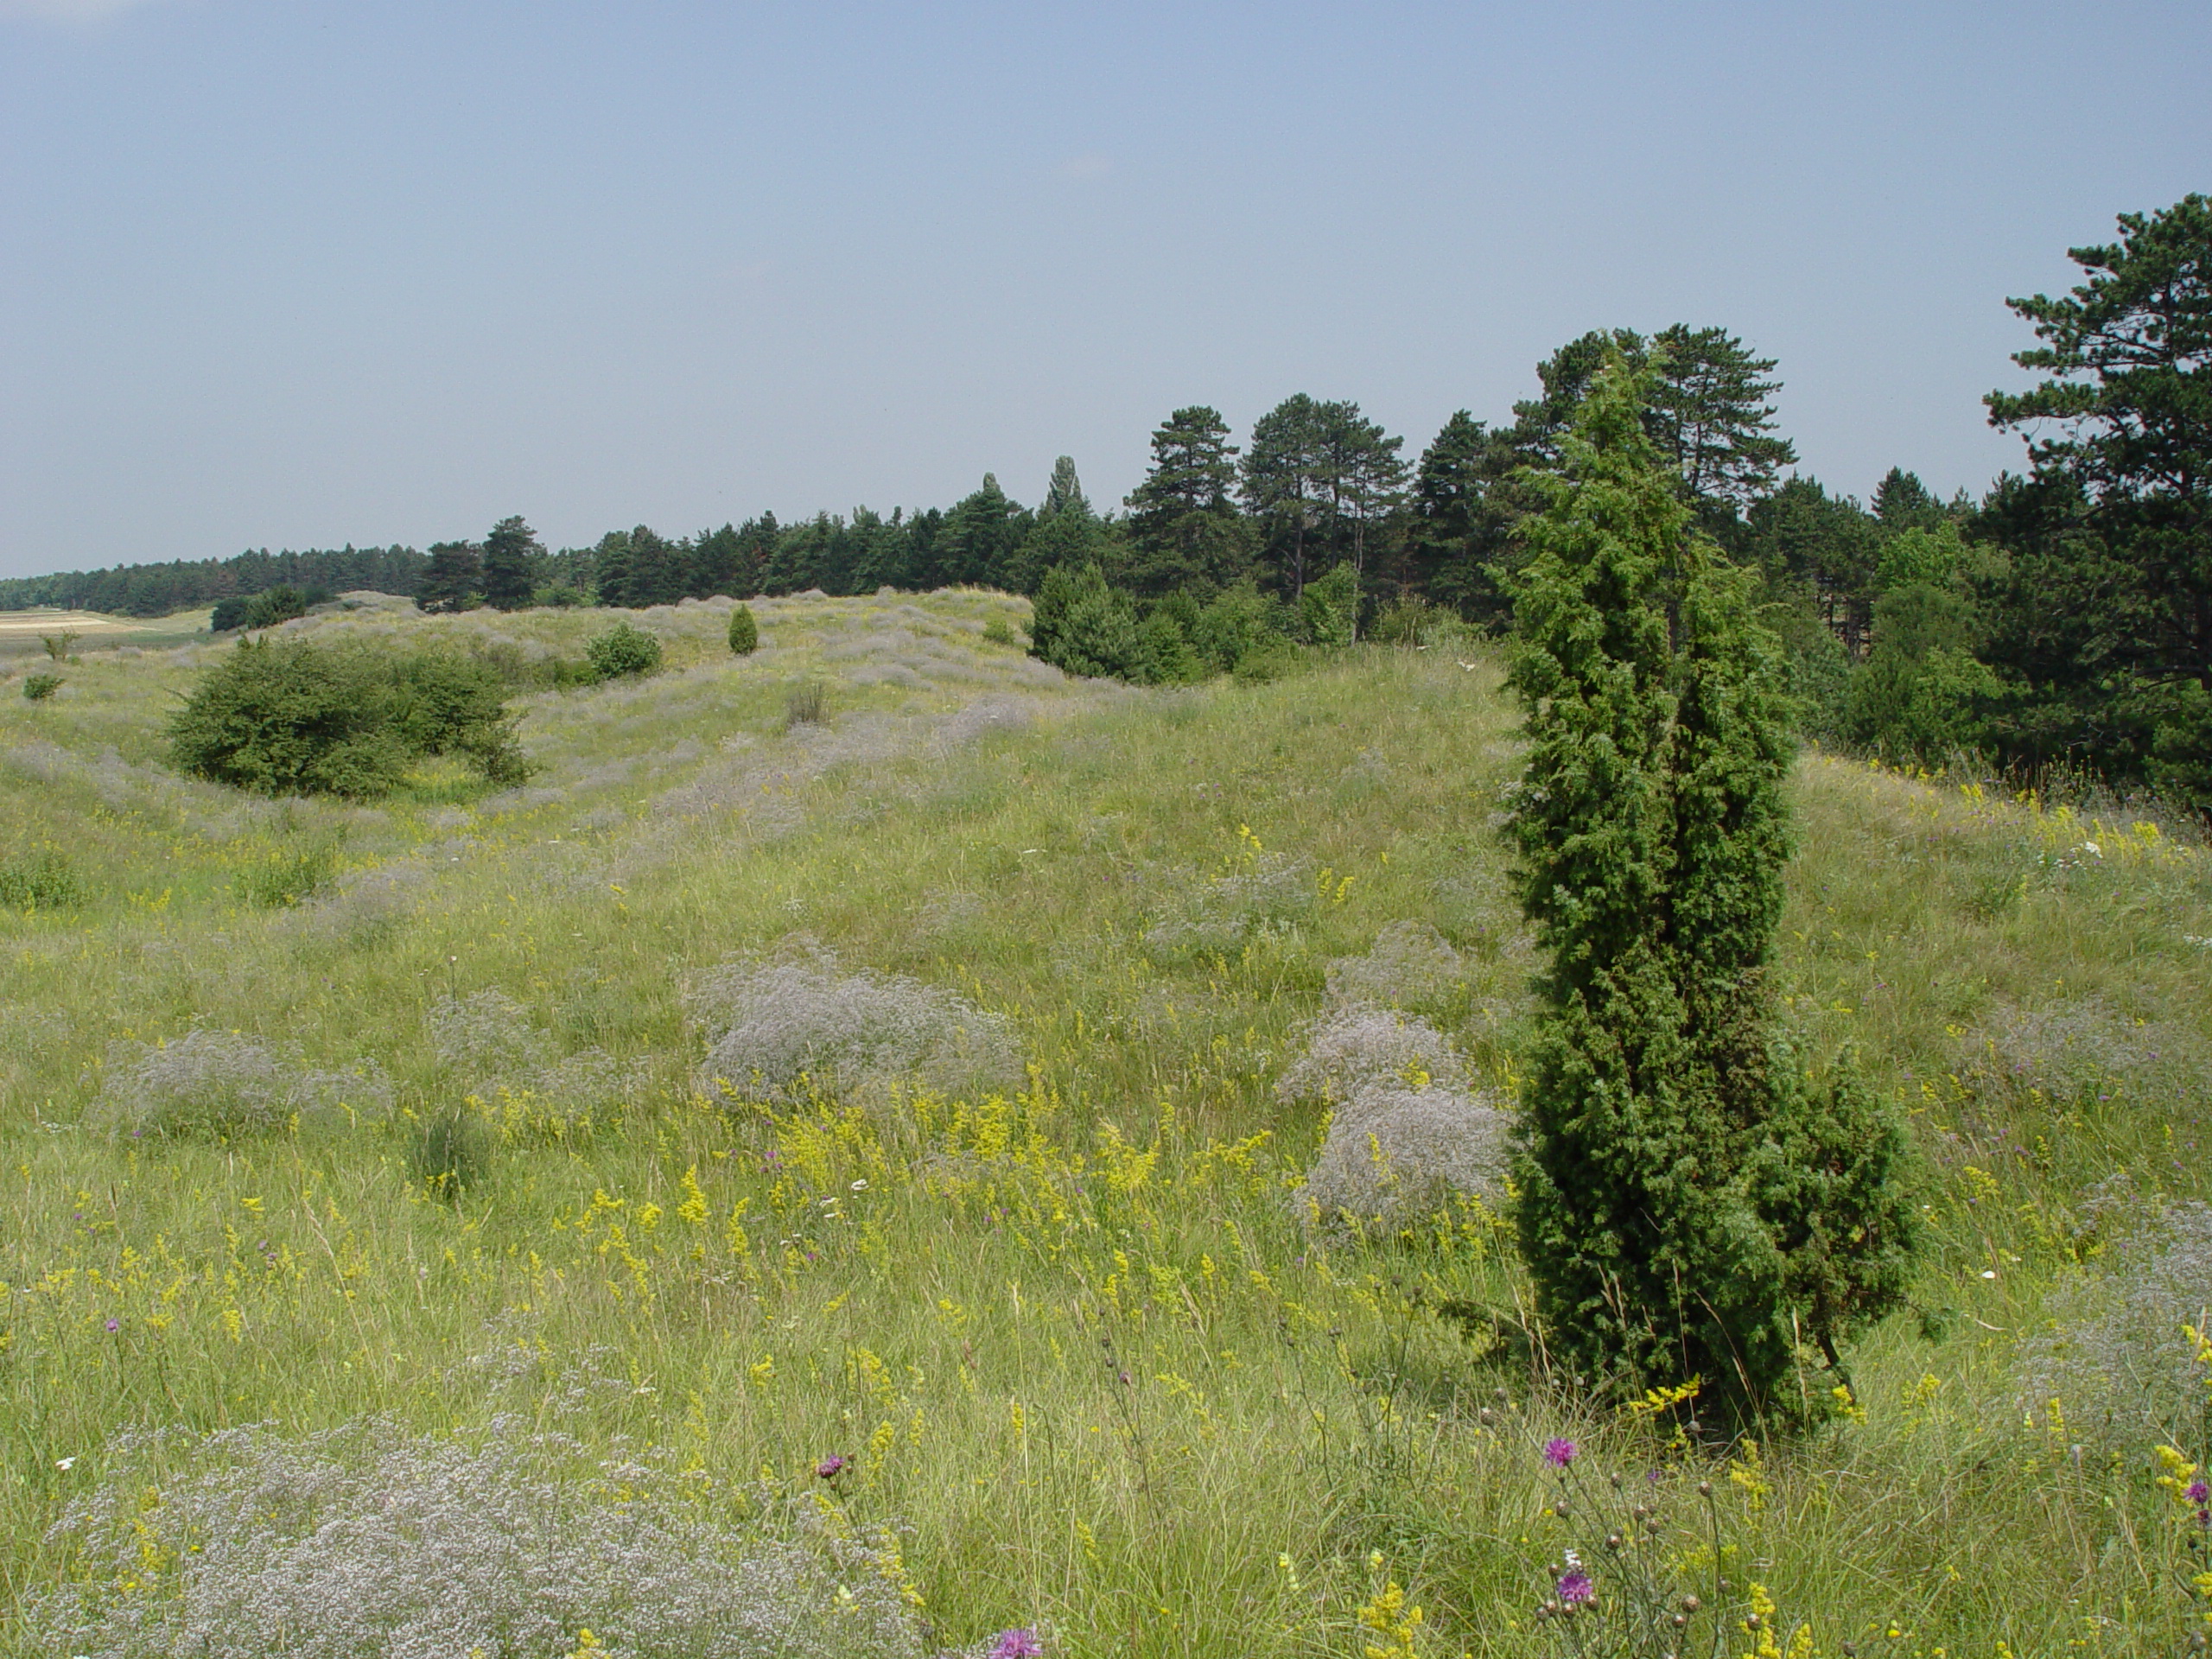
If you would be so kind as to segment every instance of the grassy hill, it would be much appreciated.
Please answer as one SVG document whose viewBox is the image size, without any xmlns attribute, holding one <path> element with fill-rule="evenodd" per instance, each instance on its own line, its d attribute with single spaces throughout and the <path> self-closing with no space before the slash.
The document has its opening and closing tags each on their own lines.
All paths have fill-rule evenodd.
<svg viewBox="0 0 2212 1659">
<path fill-rule="evenodd" d="M 1491 659 L 1363 651 L 1284 683 L 1150 693 L 1066 680 L 984 632 L 1019 601 L 969 592 L 759 602 L 762 649 L 732 658 L 721 602 L 644 613 L 670 664 L 655 679 L 521 696 L 534 779 L 495 794 L 456 766 L 373 806 L 251 799 L 165 769 L 161 723 L 217 646 L 87 656 L 49 702 L 0 703 L 0 869 L 73 900 L 1 915 L 0 1593 L 15 1645 L 85 1653 L 58 1621 L 54 1586 L 78 1582 L 89 1606 L 160 1605 L 193 1567 L 162 1507 L 226 1460 L 325 1459 L 404 1491 L 424 1435 L 489 1458 L 501 1446 L 585 1471 L 544 1501 L 610 1518 L 666 1513 L 798 1552 L 744 1594 L 817 1601 L 843 1652 L 969 1647 L 1033 1626 L 1054 1655 L 1597 1653 L 1625 1621 L 1535 1618 L 1573 1548 L 1607 1596 L 1698 1594 L 1681 1650 L 1744 1652 L 1808 1620 L 1821 1654 L 2168 1654 L 2202 1627 L 2202 1533 L 2177 1463 L 2212 1454 L 2186 1322 L 2212 1327 L 2201 1126 L 2212 1085 L 2212 859 L 2177 827 L 1807 757 L 1780 982 L 1814 1066 L 1846 1050 L 1914 1110 L 1932 1249 L 1916 1303 L 1856 1353 L 1847 1415 L 1807 1442 L 1702 1451 L 1551 1396 L 1438 1305 L 1515 1303 L 1510 1236 L 1482 1202 L 1459 1197 L 1370 1228 L 1323 1225 L 1301 1196 L 1330 1109 L 1313 1076 L 1315 1023 L 1364 1001 L 1442 1030 L 1479 1097 L 1510 1105 L 1530 963 L 1493 826 L 1516 766 L 1514 715 Z M 367 609 L 289 625 L 306 637 L 450 635 L 515 666 L 582 651 L 592 613 L 429 618 Z M 641 1617 L 610 1605 L 557 1651 L 621 1650 Z M 1563 1482 L 1536 1450 L 1555 1435 L 1580 1448 Z M 826 718 L 794 721 L 794 690 L 819 683 Z"/>
</svg>

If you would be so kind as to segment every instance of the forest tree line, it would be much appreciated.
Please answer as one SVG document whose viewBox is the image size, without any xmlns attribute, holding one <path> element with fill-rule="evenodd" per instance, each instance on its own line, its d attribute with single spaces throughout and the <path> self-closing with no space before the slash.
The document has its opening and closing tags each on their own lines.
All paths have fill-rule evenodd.
<svg viewBox="0 0 2212 1659">
<path fill-rule="evenodd" d="M 1520 528 L 1607 351 L 1649 370 L 1644 421 L 1698 526 L 1761 580 L 1762 605 L 1809 733 L 1899 760 L 1933 763 L 1968 752 L 2027 774 L 2065 768 L 2212 805 L 2212 204 L 2195 194 L 2158 213 L 2122 215 L 2115 244 L 2070 251 L 2086 279 L 2065 296 L 2008 301 L 2042 341 L 2014 359 L 2045 378 L 2031 392 L 1989 395 L 1989 420 L 2028 441 L 2024 471 L 2003 475 L 1982 498 L 1938 499 L 1911 470 L 1894 467 L 1863 502 L 1796 471 L 1795 446 L 1776 429 L 1777 365 L 1721 327 L 1590 332 L 1537 365 L 1538 392 L 1494 422 L 1456 412 L 1416 455 L 1352 403 L 1294 395 L 1256 419 L 1241 445 L 1217 410 L 1177 409 L 1152 433 L 1147 475 L 1118 508 L 1095 509 L 1064 456 L 1033 507 L 1011 498 L 993 474 L 950 508 L 757 518 L 673 537 L 644 525 L 609 532 L 591 547 L 547 550 L 521 518 L 505 519 L 480 542 L 238 557 L 0 582 L 0 605 L 61 604 L 143 615 L 270 589 L 382 588 L 435 610 L 582 603 L 637 608 L 697 598 L 992 585 L 1037 601 L 1033 649 L 1070 670 L 1158 683 L 1276 662 L 1294 646 L 1378 636 L 1410 643 L 1505 626 L 1524 550 Z"/>
</svg>

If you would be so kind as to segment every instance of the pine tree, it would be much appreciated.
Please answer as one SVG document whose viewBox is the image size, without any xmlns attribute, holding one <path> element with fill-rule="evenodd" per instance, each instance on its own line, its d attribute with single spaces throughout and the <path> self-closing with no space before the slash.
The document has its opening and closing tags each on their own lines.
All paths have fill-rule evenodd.
<svg viewBox="0 0 2212 1659">
<path fill-rule="evenodd" d="M 1816 1090 L 1776 1038 L 1765 972 L 1780 912 L 1790 833 L 1782 786 L 1791 754 L 1772 641 L 1752 621 L 1752 573 L 1732 568 L 1702 536 L 1645 426 L 1649 377 L 1611 349 L 1560 443 L 1560 471 L 1529 480 L 1547 505 L 1525 528 L 1529 557 L 1516 578 L 1515 684 L 1529 708 L 1529 759 L 1510 828 L 1522 861 L 1522 903 L 1550 959 L 1524 1108 L 1516 1221 L 1549 1353 L 1567 1376 L 1628 1392 L 1697 1380 L 1708 1407 L 1739 1422 L 1798 1413 L 1819 1391 L 1787 1389 L 1805 1340 L 1836 1362 L 1837 1343 L 1897 1300 L 1912 1246 L 1901 1135 L 1874 1097 L 1848 1082 Z"/>
<path fill-rule="evenodd" d="M 518 516 L 511 516 L 494 525 L 483 545 L 481 565 L 482 592 L 486 604 L 503 611 L 515 611 L 528 606 L 536 584 L 537 569 L 546 551 L 530 526 Z"/>
<path fill-rule="evenodd" d="M 1152 435 L 1153 462 L 1146 478 L 1127 499 L 1131 555 L 1127 579 L 1134 591 L 1151 596 L 1182 589 L 1208 595 L 1244 575 L 1251 555 L 1249 531 L 1233 499 L 1237 447 L 1227 442 L 1229 429 L 1217 410 L 1201 405 L 1178 410 Z"/>
<path fill-rule="evenodd" d="M 438 543 L 430 547 L 429 561 L 417 589 L 416 604 L 421 610 L 432 613 L 451 613 L 472 608 L 481 602 L 482 575 L 481 550 L 474 543 Z"/>
</svg>

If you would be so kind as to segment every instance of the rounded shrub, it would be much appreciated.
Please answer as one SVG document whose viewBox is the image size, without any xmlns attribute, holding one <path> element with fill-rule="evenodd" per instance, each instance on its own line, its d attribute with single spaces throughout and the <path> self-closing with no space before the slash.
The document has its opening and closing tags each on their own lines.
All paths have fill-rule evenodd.
<svg viewBox="0 0 2212 1659">
<path fill-rule="evenodd" d="M 757 649 L 759 642 L 759 632 L 756 620 L 747 604 L 741 602 L 734 609 L 730 617 L 728 637 L 730 652 L 740 656 L 750 654 Z"/>
<path fill-rule="evenodd" d="M 602 680 L 646 676 L 658 671 L 663 663 L 663 649 L 656 635 L 639 629 L 625 620 L 618 620 L 613 627 L 588 642 L 587 657 L 596 677 Z"/>
<path fill-rule="evenodd" d="M 28 676 L 23 685 L 23 696 L 29 701 L 37 702 L 45 700 L 52 696 L 63 683 L 62 677 L 46 673 Z"/>
<path fill-rule="evenodd" d="M 207 673 L 169 723 L 170 753 L 181 769 L 202 778 L 270 794 L 328 794 L 364 798 L 390 792 L 417 756 L 463 755 L 493 785 L 517 782 L 530 771 L 502 702 L 497 676 L 488 666 L 435 648 L 397 655 L 325 648 L 307 641 L 241 641 L 239 647 Z"/>
</svg>

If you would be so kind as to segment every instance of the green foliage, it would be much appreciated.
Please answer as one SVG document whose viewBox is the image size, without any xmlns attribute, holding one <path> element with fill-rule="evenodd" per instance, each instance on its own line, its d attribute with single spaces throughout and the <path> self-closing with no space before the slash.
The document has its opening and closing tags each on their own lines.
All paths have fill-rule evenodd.
<svg viewBox="0 0 2212 1659">
<path fill-rule="evenodd" d="M 785 723 L 787 730 L 802 726 L 827 724 L 829 717 L 829 700 L 827 683 L 819 678 L 810 678 L 793 684 L 786 693 Z"/>
<path fill-rule="evenodd" d="M 1359 597 L 1357 576 L 1350 562 L 1338 563 L 1325 575 L 1306 585 L 1298 602 L 1300 634 L 1306 642 L 1320 648 L 1340 648 L 1351 645 L 1357 637 Z"/>
<path fill-rule="evenodd" d="M 1128 499 L 1130 558 L 1127 585 L 1137 594 L 1155 595 L 1178 590 L 1211 593 L 1246 575 L 1251 560 L 1250 529 L 1234 503 L 1236 446 L 1228 442 L 1229 429 L 1217 410 L 1203 405 L 1177 410 L 1152 435 L 1153 460 L 1147 476 Z"/>
<path fill-rule="evenodd" d="M 757 621 L 749 606 L 741 602 L 732 610 L 728 630 L 728 644 L 732 653 L 741 656 L 752 654 L 759 646 L 759 632 Z"/>
<path fill-rule="evenodd" d="M 426 613 L 454 613 L 474 608 L 483 601 L 482 550 L 474 543 L 438 543 L 432 546 L 416 594 L 416 605 Z"/>
<path fill-rule="evenodd" d="M 1513 529 L 1526 509 L 1525 493 L 1512 480 L 1520 461 L 1509 430 L 1493 431 L 1462 410 L 1452 416 L 1420 458 L 1411 493 L 1408 572 L 1432 599 L 1485 628 L 1501 628 L 1510 619 L 1510 601 L 1506 589 Z"/>
<path fill-rule="evenodd" d="M 1137 627 L 1128 671 L 1129 677 L 1143 684 L 1188 684 L 1207 678 L 1211 666 L 1194 647 L 1184 624 L 1175 611 L 1164 603 L 1155 607 Z M 1196 604 L 1190 604 L 1190 610 L 1195 614 Z"/>
<path fill-rule="evenodd" d="M 530 604 L 537 569 L 546 553 L 532 530 L 520 516 L 511 516 L 494 526 L 483 544 L 480 568 L 483 596 L 487 605 L 503 611 L 517 611 Z"/>
<path fill-rule="evenodd" d="M 86 899 L 86 888 L 70 863 L 57 849 L 48 847 L 0 865 L 0 910 L 21 912 L 70 908 L 80 906 Z"/>
<path fill-rule="evenodd" d="M 595 677 L 601 680 L 644 677 L 658 671 L 663 662 L 663 648 L 656 634 L 639 629 L 625 620 L 587 642 L 587 658 Z"/>
<path fill-rule="evenodd" d="M 1539 481 L 1548 511 L 1526 528 L 1530 556 L 1518 580 L 1513 682 L 1528 710 L 1529 760 L 1510 825 L 1522 862 L 1522 904 L 1552 963 L 1539 984 L 1541 1014 L 1529 1070 L 1516 1222 L 1551 1356 L 1565 1372 L 1608 1391 L 1700 1382 L 1705 1401 L 1738 1422 L 1791 1413 L 1801 1332 L 1830 1348 L 1854 1319 L 1881 1311 L 1881 1285 L 1817 1309 L 1798 1294 L 1852 1270 L 1794 1263 L 1789 1241 L 1846 1236 L 1823 1204 L 1893 1192 L 1889 1163 L 1839 1185 L 1763 1180 L 1773 1144 L 1822 1166 L 1849 1153 L 1821 1138 L 1840 1122 L 1863 1129 L 1858 1096 L 1831 1094 L 1818 1112 L 1773 1046 L 1764 973 L 1779 916 L 1790 836 L 1781 785 L 1791 753 L 1773 642 L 1751 620 L 1751 574 L 1731 567 L 1697 534 L 1643 422 L 1649 379 L 1614 353 L 1592 383 L 1560 446 L 1561 474 Z"/>
<path fill-rule="evenodd" d="M 1388 435 L 1351 401 L 1321 402 L 1298 393 L 1256 421 L 1241 472 L 1241 494 L 1263 540 L 1262 562 L 1274 569 L 1279 588 L 1294 599 L 1302 593 L 1313 569 L 1349 561 L 1356 573 L 1365 570 L 1370 536 L 1401 501 L 1405 478 L 1402 438 Z"/>
<path fill-rule="evenodd" d="M 2116 243 L 2070 250 L 2086 280 L 2058 299 L 2041 295 L 2010 302 L 2043 343 L 2014 360 L 2047 377 L 2028 392 L 1987 397 L 1992 424 L 2024 430 L 2033 476 L 1999 484 L 1977 528 L 2008 547 L 2010 566 L 1989 584 L 1993 624 L 1984 658 L 2022 689 L 1993 733 L 2008 760 L 2034 766 L 2083 756 L 2115 782 L 2147 782 L 2202 809 L 2212 801 L 2212 198 L 2193 194 L 2158 213 L 2120 214 Z"/>
<path fill-rule="evenodd" d="M 282 584 L 253 594 L 229 596 L 216 602 L 211 612 L 210 631 L 222 632 L 243 629 L 264 629 L 308 613 L 308 596 L 293 585 Z"/>
<path fill-rule="evenodd" d="M 1885 593 L 1873 607 L 1874 645 L 1866 661 L 1853 673 L 1845 698 L 1841 734 L 1890 761 L 1942 764 L 1955 756 L 1980 751 L 1987 741 L 1989 715 L 2000 705 L 2004 689 L 1996 674 L 1973 654 L 1976 630 L 1970 604 L 1953 588 L 1915 580 Z M 1934 543 L 1920 531 L 1907 531 L 1897 541 L 1916 537 Z"/>
<path fill-rule="evenodd" d="M 325 841 L 302 848 L 280 848 L 247 865 L 234 879 L 233 888 L 241 901 L 257 909 L 279 909 L 292 906 L 327 889 L 337 868 L 336 846 Z"/>
<path fill-rule="evenodd" d="M 1045 574 L 1033 604 L 1030 653 L 1070 673 L 1086 677 L 1130 677 L 1139 662 L 1138 628 L 1134 603 L 1128 594 L 1109 588 L 1096 565 L 1074 569 L 1058 565 Z"/>
<path fill-rule="evenodd" d="M 982 637 L 990 644 L 1004 646 L 1012 646 L 1019 643 L 1011 624 L 1004 615 L 994 615 L 985 623 Z"/>
<path fill-rule="evenodd" d="M 1873 588 L 1878 594 L 1887 594 L 1916 583 L 1946 591 L 1955 588 L 1964 571 L 1967 556 L 1955 524 L 1945 521 L 1930 529 L 1913 524 L 1884 541 L 1873 578 Z"/>
<path fill-rule="evenodd" d="M 271 795 L 322 793 L 368 798 L 389 792 L 401 780 L 409 755 L 389 723 L 385 698 L 357 660 L 302 641 L 242 641 L 237 650 L 206 673 L 168 727 L 171 755 L 181 768 L 200 777 Z"/>
<path fill-rule="evenodd" d="M 42 634 L 39 636 L 41 645 L 51 661 L 59 662 L 69 660 L 73 645 L 81 635 L 74 631 L 65 630 L 54 634 Z"/>
<path fill-rule="evenodd" d="M 589 604 L 589 597 L 580 588 L 569 582 L 560 581 L 539 586 L 531 594 L 530 602 L 533 607 L 545 608 L 573 608 Z"/>
<path fill-rule="evenodd" d="M 303 640 L 241 640 L 238 649 L 206 673 L 168 728 L 171 756 L 181 769 L 204 778 L 269 794 L 329 794 L 365 798 L 387 793 L 399 784 L 410 762 L 418 756 L 455 753 L 466 755 L 491 783 L 516 782 L 529 772 L 499 697 L 499 680 L 488 665 L 433 647 L 398 655 L 327 648 Z"/>
<path fill-rule="evenodd" d="M 465 1104 L 446 1108 L 410 1126 L 407 1140 L 410 1168 L 415 1179 L 435 1196 L 454 1203 L 481 1186 L 490 1173 L 492 1135 L 480 1112 Z"/>
<path fill-rule="evenodd" d="M 48 673 L 36 673 L 26 677 L 22 692 L 27 700 L 35 702 L 44 701 L 53 696 L 64 682 L 64 677 Z"/>
<path fill-rule="evenodd" d="M 1205 603 L 1188 628 L 1193 646 L 1216 672 L 1230 672 L 1249 654 L 1263 647 L 1286 643 L 1287 620 L 1285 607 L 1279 601 L 1262 594 L 1249 578 L 1221 590 Z"/>
</svg>

